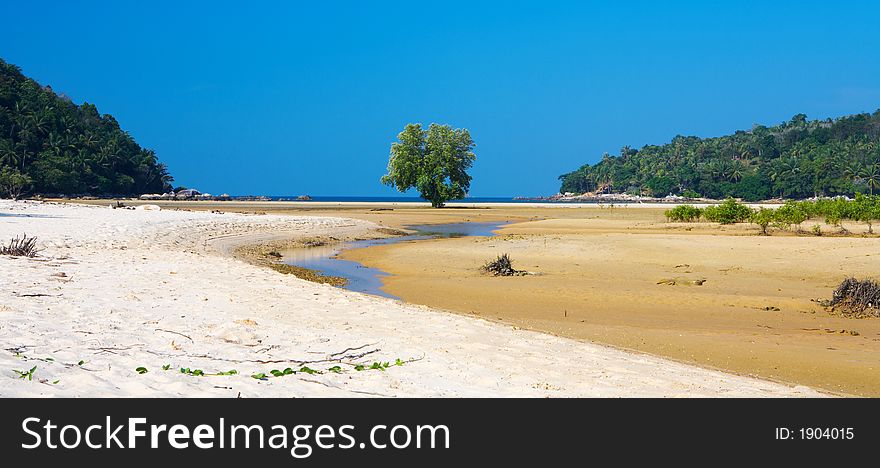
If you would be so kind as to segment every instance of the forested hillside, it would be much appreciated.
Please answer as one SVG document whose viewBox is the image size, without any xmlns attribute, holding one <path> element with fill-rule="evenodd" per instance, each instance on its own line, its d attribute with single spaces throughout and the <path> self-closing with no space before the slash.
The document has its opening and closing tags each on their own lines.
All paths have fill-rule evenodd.
<svg viewBox="0 0 880 468">
<path fill-rule="evenodd" d="M 834 119 L 808 121 L 805 114 L 798 114 L 789 121 L 773 127 L 756 125 L 749 131 L 738 131 L 733 135 L 711 138 L 676 136 L 670 143 L 658 146 L 649 145 L 637 150 L 626 146 L 621 149 L 619 155 L 604 155 L 596 165 L 585 165 L 577 170 L 560 176 L 562 193 L 609 192 L 664 196 L 670 194 L 716 198 L 731 196 L 753 201 L 775 197 L 796 198 L 874 193 L 880 186 L 880 110 L 871 114 L 861 114 Z"/>
<path fill-rule="evenodd" d="M 99 113 L 95 105 L 87 103 L 80 105 L 23 75 L 18 67 L 0 59 L 0 196 L 17 196 L 21 194 L 112 195 L 130 195 L 168 191 L 172 179 L 163 163 L 159 163 L 154 152 L 139 146 L 129 134 L 120 128 L 113 116 Z"/>
</svg>

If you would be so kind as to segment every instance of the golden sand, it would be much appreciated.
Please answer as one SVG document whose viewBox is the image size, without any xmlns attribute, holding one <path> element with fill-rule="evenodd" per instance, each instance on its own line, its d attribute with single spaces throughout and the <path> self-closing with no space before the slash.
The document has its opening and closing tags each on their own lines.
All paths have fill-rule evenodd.
<svg viewBox="0 0 880 468">
<path fill-rule="evenodd" d="M 270 203 L 181 203 L 166 206 L 200 209 L 342 216 L 369 220 L 394 229 L 410 224 L 508 220 L 515 223 L 504 228 L 496 238 L 460 238 L 402 243 L 344 252 L 343 257 L 389 272 L 384 289 L 404 300 L 573 338 L 587 340 L 743 374 L 816 387 L 845 394 L 880 396 L 880 318 L 853 319 L 830 314 L 815 301 L 829 298 L 834 287 L 846 276 L 876 277 L 880 263 L 880 237 L 797 236 L 784 233 L 767 237 L 757 235 L 757 228 L 747 225 L 721 226 L 711 223 L 666 223 L 661 209 L 648 207 L 493 207 L 436 210 L 422 207 L 345 204 L 325 205 Z M 510 253 L 516 268 L 527 270 L 535 275 L 505 278 L 482 275 L 478 267 L 501 253 Z M 850 231 L 863 232 L 863 226 L 847 225 Z M 835 229 L 823 224 L 822 230 L 830 234 Z M 821 222 L 807 221 L 805 228 Z"/>
<path fill-rule="evenodd" d="M 514 224 L 503 229 L 500 237 L 446 239 L 389 245 L 345 252 L 344 257 L 393 274 L 385 279 L 385 290 L 408 301 L 561 335 L 641 351 L 714 368 L 817 387 L 839 393 L 880 396 L 880 320 L 846 318 L 829 314 L 815 301 L 830 298 L 833 289 L 845 276 L 869 277 L 877 274 L 880 263 L 880 239 L 860 237 L 757 236 L 755 227 L 664 223 L 661 210 L 639 209 L 584 209 L 564 211 L 557 209 L 545 215 L 570 217 Z M 492 277 L 481 274 L 478 267 L 501 253 L 510 253 L 516 267 L 536 274 L 522 277 Z"/>
</svg>

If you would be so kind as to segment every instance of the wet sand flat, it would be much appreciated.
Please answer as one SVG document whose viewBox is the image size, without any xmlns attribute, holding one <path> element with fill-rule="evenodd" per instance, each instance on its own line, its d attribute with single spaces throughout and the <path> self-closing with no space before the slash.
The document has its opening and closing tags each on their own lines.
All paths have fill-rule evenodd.
<svg viewBox="0 0 880 468">
<path fill-rule="evenodd" d="M 385 246 L 344 252 L 343 257 L 392 274 L 384 278 L 385 290 L 408 301 L 552 333 L 642 351 L 700 365 L 857 395 L 880 396 L 880 319 L 850 319 L 829 314 L 813 300 L 829 298 L 834 287 L 846 276 L 871 277 L 880 265 L 880 239 L 855 237 L 756 236 L 754 227 L 664 223 L 660 210 L 620 209 L 614 215 L 599 209 L 565 212 L 570 218 L 519 223 L 503 228 L 499 237 L 451 239 Z M 537 274 L 532 276 L 503 278 L 483 276 L 478 267 L 500 253 L 510 253 L 517 267 Z"/>
</svg>

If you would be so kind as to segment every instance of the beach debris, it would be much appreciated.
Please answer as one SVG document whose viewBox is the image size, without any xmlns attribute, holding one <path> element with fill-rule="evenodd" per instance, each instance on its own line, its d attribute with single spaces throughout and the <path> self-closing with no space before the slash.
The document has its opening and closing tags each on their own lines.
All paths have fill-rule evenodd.
<svg viewBox="0 0 880 468">
<path fill-rule="evenodd" d="M 852 277 L 848 277 L 842 281 L 840 285 L 836 288 L 830 301 L 823 301 L 822 305 L 829 308 L 833 311 L 839 311 L 844 315 L 859 318 L 872 316 L 875 317 L 880 317 L 880 283 L 870 280 L 859 280 Z"/>
<path fill-rule="evenodd" d="M 171 330 L 156 328 L 155 331 L 159 331 L 169 333 L 175 334 L 179 336 L 183 337 L 187 339 L 191 342 L 195 342 L 194 341 L 190 336 Z"/>
<path fill-rule="evenodd" d="M 825 328 L 823 331 L 828 334 L 848 334 L 852 336 L 859 336 L 860 334 L 859 332 L 854 330 L 840 329 L 833 329 Z"/>
<path fill-rule="evenodd" d="M 20 237 L 17 236 L 11 240 L 7 246 L 0 246 L 0 255 L 18 256 L 27 257 L 35 257 L 39 251 L 36 248 L 36 237 L 28 237 L 25 233 Z"/>
<path fill-rule="evenodd" d="M 668 285 L 672 286 L 677 285 L 686 285 L 701 286 L 707 281 L 704 279 L 670 278 L 660 280 L 655 284 L 662 285 Z"/>
<path fill-rule="evenodd" d="M 481 270 L 494 276 L 521 276 L 529 274 L 525 271 L 513 269 L 512 263 L 508 254 L 505 253 L 500 255 L 494 260 L 487 263 L 481 267 Z"/>
</svg>

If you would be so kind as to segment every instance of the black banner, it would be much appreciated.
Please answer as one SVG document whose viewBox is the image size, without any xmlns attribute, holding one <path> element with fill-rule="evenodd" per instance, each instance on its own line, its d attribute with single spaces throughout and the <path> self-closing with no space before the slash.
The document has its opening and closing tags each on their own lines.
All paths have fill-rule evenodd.
<svg viewBox="0 0 880 468">
<path fill-rule="evenodd" d="M 766 399 L 641 400 L 569 399 L 374 399 L 352 400 L 326 399 L 256 399 L 218 400 L 196 399 L 61 399 L 35 400 L 2 399 L 2 454 L 46 466 L 63 455 L 65 463 L 86 462 L 98 466 L 130 462 L 165 461 L 202 463 L 265 462 L 315 466 L 337 466 L 341 463 L 381 462 L 385 466 L 473 462 L 481 459 L 497 463 L 551 465 L 577 461 L 584 466 L 598 460 L 702 461 L 709 465 L 734 460 L 764 462 L 777 457 L 781 460 L 857 460 L 875 451 L 880 439 L 879 400 L 864 399 L 790 400 Z"/>
</svg>

